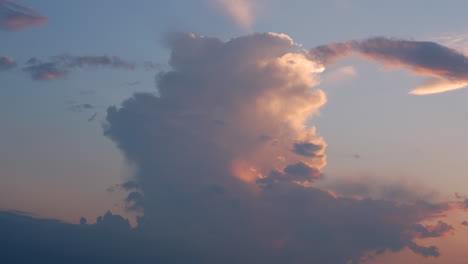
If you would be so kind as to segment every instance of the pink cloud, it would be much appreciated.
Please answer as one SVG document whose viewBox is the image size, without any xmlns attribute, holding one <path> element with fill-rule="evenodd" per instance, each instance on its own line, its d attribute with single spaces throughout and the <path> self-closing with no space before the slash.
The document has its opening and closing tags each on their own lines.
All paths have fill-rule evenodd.
<svg viewBox="0 0 468 264">
<path fill-rule="evenodd" d="M 29 7 L 22 6 L 8 0 L 0 0 L 0 29 L 7 31 L 17 31 L 41 25 L 47 23 L 49 19 L 40 15 L 39 15 L 37 11 Z"/>
<path fill-rule="evenodd" d="M 4 56 L 0 56 L 0 71 L 3 71 L 8 70 L 15 67 L 16 65 L 16 64 L 15 60 L 9 57 Z"/>
<path fill-rule="evenodd" d="M 443 46 L 434 42 L 391 39 L 380 37 L 360 41 L 354 40 L 345 42 L 333 43 L 317 47 L 311 50 L 309 54 L 311 59 L 318 60 L 327 65 L 333 64 L 334 60 L 354 54 L 359 55 L 367 59 L 378 61 L 382 63 L 387 67 L 400 67 L 407 68 L 412 74 L 427 76 L 434 78 L 413 90 L 409 93 L 420 95 L 444 92 L 463 88 L 468 85 L 468 58 L 462 53 L 448 47 Z"/>
</svg>

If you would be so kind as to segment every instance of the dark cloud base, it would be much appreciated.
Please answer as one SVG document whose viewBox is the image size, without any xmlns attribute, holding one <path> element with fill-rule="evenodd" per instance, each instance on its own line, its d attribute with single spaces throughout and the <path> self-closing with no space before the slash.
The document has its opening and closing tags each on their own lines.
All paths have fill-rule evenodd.
<svg viewBox="0 0 468 264">
<path fill-rule="evenodd" d="M 155 239 L 147 236 L 138 229 L 131 229 L 128 221 L 117 215 L 113 215 L 109 212 L 102 217 L 98 223 L 90 225 L 85 224 L 77 225 L 69 224 L 54 220 L 40 219 L 8 212 L 0 212 L 0 262 L 12 264 L 35 263 L 41 264 L 64 263 L 76 264 L 139 263 L 199 263 L 189 251 L 183 248 L 183 244 L 174 244 L 169 240 L 154 241 Z"/>
</svg>

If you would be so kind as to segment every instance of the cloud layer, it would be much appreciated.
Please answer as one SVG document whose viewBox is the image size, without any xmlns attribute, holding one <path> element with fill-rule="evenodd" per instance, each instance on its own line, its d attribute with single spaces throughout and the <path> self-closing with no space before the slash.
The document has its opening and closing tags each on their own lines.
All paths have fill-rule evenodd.
<svg viewBox="0 0 468 264">
<path fill-rule="evenodd" d="M 427 82 L 409 93 L 420 95 L 438 93 L 462 88 L 468 86 L 468 58 L 455 50 L 438 44 L 433 42 L 398 40 L 379 37 L 359 41 L 355 40 L 346 42 L 336 43 L 332 43 L 314 48 L 309 52 L 309 56 L 314 59 L 321 61 L 325 64 L 329 64 L 339 58 L 355 54 L 384 63 L 388 67 L 405 67 L 415 74 L 433 77 Z"/>
<path fill-rule="evenodd" d="M 49 19 L 40 15 L 37 11 L 29 7 L 22 6 L 15 3 L 9 0 L 0 0 L 0 29 L 7 31 L 17 31 L 41 25 L 48 22 Z"/>
</svg>

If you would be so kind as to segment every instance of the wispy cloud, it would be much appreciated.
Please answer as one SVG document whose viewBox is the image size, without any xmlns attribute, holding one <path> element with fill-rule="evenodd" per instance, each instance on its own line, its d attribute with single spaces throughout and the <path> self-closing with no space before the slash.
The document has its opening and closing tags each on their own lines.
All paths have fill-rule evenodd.
<svg viewBox="0 0 468 264">
<path fill-rule="evenodd" d="M 212 0 L 217 7 L 230 17 L 240 26 L 244 28 L 249 29 L 253 24 L 255 20 L 256 6 L 255 0 Z"/>
<path fill-rule="evenodd" d="M 26 7 L 15 3 L 9 0 L 0 0 L 0 29 L 8 31 L 16 31 L 26 29 L 32 27 L 38 26 L 48 22 L 49 19 L 40 15 L 37 11 L 29 7 Z"/>
<path fill-rule="evenodd" d="M 29 59 L 23 69 L 25 72 L 29 73 L 34 80 L 48 80 L 57 79 L 66 75 L 73 69 L 94 68 L 105 68 L 114 69 L 133 70 L 139 68 L 150 70 L 158 68 L 158 64 L 149 62 L 145 62 L 141 64 L 125 60 L 117 56 L 109 56 L 105 55 L 101 56 L 82 56 L 61 55 L 52 57 L 48 60 L 44 61 L 34 58 Z"/>
</svg>

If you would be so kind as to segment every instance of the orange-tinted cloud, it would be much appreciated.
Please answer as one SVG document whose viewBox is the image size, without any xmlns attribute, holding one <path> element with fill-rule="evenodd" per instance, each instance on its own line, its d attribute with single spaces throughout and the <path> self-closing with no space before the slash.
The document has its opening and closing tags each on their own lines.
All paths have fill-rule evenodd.
<svg viewBox="0 0 468 264">
<path fill-rule="evenodd" d="M 443 79 L 431 79 L 426 82 L 418 87 L 409 92 L 411 93 L 409 94 L 420 95 L 434 94 L 438 93 L 450 91 L 464 88 L 468 86 L 468 80 L 464 81 L 465 80 L 457 81 L 450 81 Z"/>
</svg>

